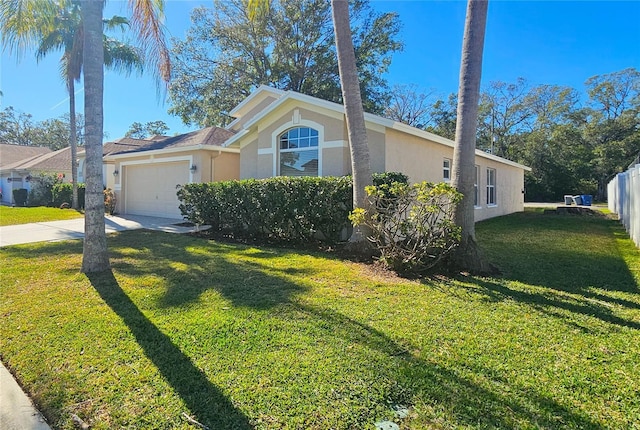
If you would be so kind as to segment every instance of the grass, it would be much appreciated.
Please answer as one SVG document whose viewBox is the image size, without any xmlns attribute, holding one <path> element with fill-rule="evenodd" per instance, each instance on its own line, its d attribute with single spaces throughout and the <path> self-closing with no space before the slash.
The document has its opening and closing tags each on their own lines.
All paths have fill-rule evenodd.
<svg viewBox="0 0 640 430">
<path fill-rule="evenodd" d="M 83 217 L 84 213 L 70 209 L 63 209 L 47 207 L 12 207 L 0 205 L 0 226 L 5 226 L 30 223 L 72 219 Z"/>
<path fill-rule="evenodd" d="M 478 238 L 488 256 L 503 270 L 502 278 L 440 277 L 419 282 L 384 276 L 364 265 L 340 261 L 328 255 L 218 243 L 191 237 L 144 231 L 124 232 L 109 238 L 113 272 L 87 277 L 78 273 L 82 248 L 78 241 L 1 248 L 0 327 L 0 355 L 56 428 L 73 429 L 71 414 L 76 414 L 96 428 L 194 429 L 183 413 L 213 429 L 371 429 L 380 420 L 395 420 L 403 429 L 504 428 L 628 429 L 640 427 L 640 397 L 636 388 L 640 375 L 640 254 L 616 222 L 599 217 L 552 216 L 533 211 L 479 223 Z M 395 409 L 408 407 L 407 418 L 395 417 Z"/>
</svg>

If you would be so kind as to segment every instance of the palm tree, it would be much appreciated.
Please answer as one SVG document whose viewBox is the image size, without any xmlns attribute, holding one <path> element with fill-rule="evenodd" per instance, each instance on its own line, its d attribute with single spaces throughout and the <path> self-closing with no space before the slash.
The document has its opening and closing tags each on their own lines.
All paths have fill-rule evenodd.
<svg viewBox="0 0 640 430">
<path fill-rule="evenodd" d="M 476 131 L 478 120 L 478 110 L 484 40 L 488 4 L 488 0 L 469 0 L 467 6 L 459 82 L 455 145 L 452 170 L 452 185 L 464 196 L 455 213 L 455 223 L 462 228 L 461 242 L 456 255 L 456 262 L 460 268 L 476 273 L 486 272 L 488 268 L 479 252 L 475 237 L 474 196 Z"/>
<path fill-rule="evenodd" d="M 105 233 L 102 163 L 103 109 L 104 73 L 104 51 L 102 47 L 102 15 L 104 2 L 95 0 L 81 0 L 81 11 L 84 24 L 84 83 L 86 174 L 85 209 L 85 235 L 83 251 L 82 272 L 90 273 L 110 270 Z M 164 41 L 163 30 L 160 20 L 162 13 L 162 1 L 130 0 L 129 4 L 132 10 L 131 26 L 137 31 L 140 42 L 159 82 L 168 83 L 171 74 L 169 52 Z"/>
<path fill-rule="evenodd" d="M 69 145 L 71 149 L 73 198 L 72 205 L 73 209 L 78 209 L 77 180 L 77 142 L 75 96 L 75 82 L 80 81 L 83 59 L 83 25 L 78 3 L 61 4 L 58 14 L 54 19 L 52 28 L 48 30 L 43 35 L 36 52 L 36 57 L 39 61 L 52 51 L 62 50 L 63 54 L 60 61 L 62 77 L 66 84 L 69 95 L 70 128 Z M 128 74 L 135 68 L 142 73 L 143 62 L 136 48 L 103 35 L 104 55 L 105 66 Z M 117 28 L 123 29 L 128 23 L 127 18 L 115 16 L 108 20 L 104 20 L 104 28 L 111 30 Z"/>
<path fill-rule="evenodd" d="M 353 181 L 353 208 L 368 209 L 368 199 L 365 191 L 366 187 L 372 184 L 372 179 L 369 153 L 361 94 L 350 25 L 348 0 L 331 0 L 339 72 L 345 109 L 345 120 L 347 125 Z M 370 233 L 365 226 L 361 225 L 355 228 L 350 240 L 352 245 L 358 244 L 358 246 L 368 244 L 367 237 Z"/>
</svg>

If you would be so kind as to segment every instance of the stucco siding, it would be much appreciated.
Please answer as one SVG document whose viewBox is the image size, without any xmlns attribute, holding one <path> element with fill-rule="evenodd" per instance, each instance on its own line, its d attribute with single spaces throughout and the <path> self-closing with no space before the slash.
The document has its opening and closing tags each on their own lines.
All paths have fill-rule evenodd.
<svg viewBox="0 0 640 430">
<path fill-rule="evenodd" d="M 240 155 L 236 153 L 221 153 L 221 154 L 212 156 L 211 160 L 211 164 L 213 172 L 212 177 L 212 181 L 223 181 L 236 179 L 240 179 Z"/>
<path fill-rule="evenodd" d="M 278 99 L 274 96 L 267 96 L 255 106 L 247 112 L 233 125 L 233 129 L 237 130 L 241 129 L 243 125 L 252 119 L 266 108 L 275 101 Z"/>
<path fill-rule="evenodd" d="M 387 171 L 397 171 L 407 174 L 411 183 L 423 181 L 438 182 L 443 182 L 443 163 L 445 159 L 453 160 L 453 148 L 442 144 L 417 137 L 391 129 L 387 129 L 387 142 L 385 150 Z M 524 173 L 523 169 L 485 158 L 477 155 L 474 163 L 479 167 L 478 202 L 475 211 L 475 220 L 477 221 L 524 210 L 524 196 L 522 192 L 524 185 Z M 496 173 L 495 191 L 496 195 L 496 205 L 487 204 L 487 168 L 495 169 Z"/>
<path fill-rule="evenodd" d="M 257 139 L 255 139 L 241 149 L 242 153 L 240 160 L 240 179 L 257 178 L 258 166 L 258 143 Z"/>
<path fill-rule="evenodd" d="M 385 148 L 386 166 L 386 171 L 396 171 L 404 173 L 408 176 L 411 183 L 426 181 L 433 182 L 443 182 L 443 163 L 444 159 L 452 159 L 453 155 L 453 149 L 438 143 L 427 140 L 391 129 L 387 129 L 386 135 L 387 143 Z"/>
<path fill-rule="evenodd" d="M 480 157 L 476 157 L 476 164 L 480 169 L 479 198 L 479 205 L 475 211 L 475 220 L 478 221 L 515 212 L 520 212 L 524 210 L 524 170 Z M 495 182 L 496 201 L 494 206 L 487 203 L 487 168 L 495 169 L 496 175 Z"/>
</svg>

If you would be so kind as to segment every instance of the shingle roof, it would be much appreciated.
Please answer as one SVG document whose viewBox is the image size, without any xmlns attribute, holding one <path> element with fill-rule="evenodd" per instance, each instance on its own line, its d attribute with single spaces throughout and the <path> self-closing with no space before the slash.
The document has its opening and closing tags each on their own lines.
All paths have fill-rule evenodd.
<svg viewBox="0 0 640 430">
<path fill-rule="evenodd" d="M 219 127 L 208 127 L 203 129 L 175 136 L 154 136 L 150 139 L 146 140 L 128 138 L 124 138 L 112 143 L 124 143 L 132 145 L 139 145 L 129 149 L 116 152 L 110 152 L 110 154 L 139 152 L 172 148 L 178 148 L 195 146 L 199 145 L 220 146 L 230 137 L 236 133 Z"/>
<path fill-rule="evenodd" d="M 44 147 L 29 146 L 8 144 L 0 144 L 0 168 L 4 169 L 8 166 L 17 163 L 17 162 L 29 160 L 40 156 L 44 154 L 52 152 L 50 148 Z"/>
<path fill-rule="evenodd" d="M 53 171 L 71 170 L 71 152 L 69 147 L 67 147 L 56 151 L 47 153 L 24 160 L 19 161 L 3 167 L 3 169 L 10 170 L 30 170 Z"/>
</svg>

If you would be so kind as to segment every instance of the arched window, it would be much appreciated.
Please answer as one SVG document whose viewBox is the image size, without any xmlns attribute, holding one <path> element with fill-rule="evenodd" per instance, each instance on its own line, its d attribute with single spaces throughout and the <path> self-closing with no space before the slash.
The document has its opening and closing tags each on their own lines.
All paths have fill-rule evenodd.
<svg viewBox="0 0 640 430">
<path fill-rule="evenodd" d="M 319 159 L 318 144 L 318 131 L 312 128 L 306 127 L 297 127 L 288 130 L 279 136 L 279 175 L 284 176 L 318 176 Z"/>
</svg>

